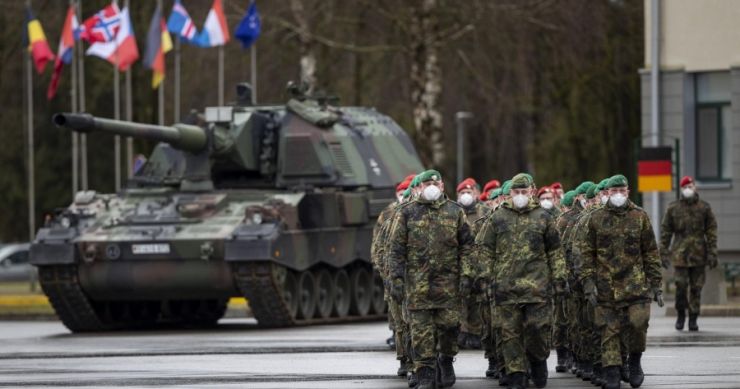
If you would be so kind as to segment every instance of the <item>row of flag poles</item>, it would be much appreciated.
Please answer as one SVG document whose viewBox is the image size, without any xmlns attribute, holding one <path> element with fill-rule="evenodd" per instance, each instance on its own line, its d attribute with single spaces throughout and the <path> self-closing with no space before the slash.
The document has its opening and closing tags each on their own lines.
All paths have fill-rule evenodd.
<svg viewBox="0 0 740 389">
<path fill-rule="evenodd" d="M 125 0 L 121 10 L 116 0 L 79 24 L 82 0 L 71 0 L 66 15 L 56 55 L 51 50 L 41 24 L 31 11 L 31 0 L 26 0 L 27 46 L 27 100 L 29 228 L 29 236 L 32 240 L 35 233 L 35 208 L 34 177 L 32 68 L 39 74 L 43 74 L 49 62 L 54 61 L 53 71 L 46 95 L 48 100 L 55 99 L 65 65 L 70 66 L 71 83 L 70 96 L 72 112 L 85 112 L 84 55 L 96 56 L 113 64 L 114 80 L 114 119 L 120 119 L 120 73 L 125 72 L 125 92 L 126 120 L 132 120 L 131 66 L 141 59 L 129 13 L 129 0 Z M 162 10 L 162 0 L 157 0 L 157 6 L 150 22 L 142 61 L 144 66 L 152 71 L 152 88 L 158 89 L 159 107 L 158 117 L 159 124 L 164 124 L 164 89 L 162 83 L 165 78 L 165 57 L 168 52 L 175 50 L 174 83 L 174 121 L 180 121 L 180 42 L 203 48 L 218 47 L 218 105 L 224 105 L 224 45 L 230 41 L 229 31 L 223 8 L 222 0 L 214 0 L 202 28 L 199 32 L 181 0 L 175 0 L 169 17 L 165 21 Z M 261 33 L 261 21 L 255 2 L 251 0 L 245 15 L 234 31 L 234 36 L 241 42 L 243 47 L 251 50 L 251 82 L 253 86 L 253 97 L 256 102 L 256 52 L 254 43 Z M 87 167 L 87 143 L 85 134 L 72 133 L 72 191 L 88 190 Z M 120 138 L 116 136 L 114 148 L 116 191 L 121 188 L 121 151 Z M 128 175 L 132 175 L 133 149 L 133 139 L 127 138 Z M 89 46 L 83 55 L 81 41 L 87 42 Z M 76 43 L 80 43 L 79 49 L 75 50 Z M 170 34 L 175 35 L 174 44 Z"/>
</svg>

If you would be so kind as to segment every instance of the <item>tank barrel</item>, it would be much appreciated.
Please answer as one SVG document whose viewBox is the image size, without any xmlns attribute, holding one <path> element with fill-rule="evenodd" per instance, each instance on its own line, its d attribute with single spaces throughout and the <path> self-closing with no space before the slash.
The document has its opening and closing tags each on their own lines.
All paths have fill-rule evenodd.
<svg viewBox="0 0 740 389">
<path fill-rule="evenodd" d="M 123 136 L 152 140 L 169 143 L 173 147 L 186 151 L 195 152 L 203 151 L 207 144 L 207 136 L 205 131 L 197 126 L 182 124 L 176 124 L 172 126 L 164 126 L 94 117 L 86 113 L 58 113 L 52 116 L 53 123 L 58 127 L 68 128 L 74 131 L 86 133 L 93 132 L 103 132 Z"/>
</svg>

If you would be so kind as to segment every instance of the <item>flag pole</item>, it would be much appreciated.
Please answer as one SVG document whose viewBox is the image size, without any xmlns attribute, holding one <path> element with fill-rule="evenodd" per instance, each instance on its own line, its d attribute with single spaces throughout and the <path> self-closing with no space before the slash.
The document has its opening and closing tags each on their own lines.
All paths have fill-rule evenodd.
<svg viewBox="0 0 740 389">
<path fill-rule="evenodd" d="M 126 72 L 125 77 L 125 95 L 126 117 L 126 121 L 133 121 L 132 102 L 132 85 L 131 68 L 129 67 Z M 131 178 L 133 174 L 133 168 L 132 164 L 133 158 L 133 137 L 126 137 L 126 161 L 125 165 L 127 178 Z M 124 5 L 128 8 L 130 4 L 130 0 L 126 0 Z"/>
<path fill-rule="evenodd" d="M 72 194 L 73 200 L 75 195 L 79 190 L 79 157 L 80 153 L 79 148 L 79 133 L 73 130 L 71 134 L 72 152 Z M 70 88 L 71 110 L 73 112 L 77 112 L 78 107 L 77 102 L 77 62 L 76 57 L 78 48 L 73 45 L 71 49 L 72 50 L 71 69 L 71 83 Z M 73 0 L 69 1 L 70 6 L 75 7 L 75 1 Z"/>
<path fill-rule="evenodd" d="M 224 103 L 224 45 L 218 46 L 218 105 L 223 107 Z"/>
<path fill-rule="evenodd" d="M 164 79 L 158 84 L 158 125 L 165 125 L 165 112 L 164 89 Z M 162 0 L 157 0 L 157 6 L 161 13 L 162 9 Z M 162 50 L 162 41 L 161 37 L 164 31 L 160 31 L 160 50 Z"/>
<path fill-rule="evenodd" d="M 77 51 L 78 57 L 78 66 L 77 66 L 79 74 L 78 78 L 79 104 L 79 108 L 80 112 L 85 112 L 86 110 L 85 84 L 84 59 L 84 52 L 82 44 L 82 39 L 79 42 L 80 47 Z M 88 169 L 87 136 L 85 133 L 80 134 L 80 148 L 81 180 L 81 190 L 89 190 Z M 77 0 L 77 16 L 78 20 L 82 20 L 82 0 Z"/>
<path fill-rule="evenodd" d="M 257 60 L 256 41 L 251 45 L 250 52 L 250 71 L 252 91 L 252 100 L 253 104 L 257 104 Z"/>
<path fill-rule="evenodd" d="M 180 104 L 181 98 L 180 94 L 181 89 L 180 80 L 181 65 L 180 58 L 181 39 L 178 33 L 175 39 L 175 50 L 174 81 L 174 105 L 173 109 L 174 113 L 174 123 L 178 123 L 181 121 L 180 112 Z"/>
<path fill-rule="evenodd" d="M 114 76 L 114 119 L 119 121 L 121 117 L 120 96 L 120 80 L 119 67 L 120 57 L 118 50 L 117 40 L 114 36 L 113 42 L 116 44 L 115 53 L 115 63 L 113 68 Z M 121 139 L 119 135 L 114 135 L 114 178 L 115 182 L 114 186 L 117 193 L 120 189 L 121 185 L 121 168 L 120 164 L 121 156 Z"/>
<path fill-rule="evenodd" d="M 25 50 L 26 55 L 26 79 L 27 101 L 27 132 L 28 152 L 27 157 L 28 183 L 28 203 L 29 241 L 33 241 L 35 234 L 35 198 L 34 165 L 34 121 L 33 98 L 32 66 L 31 51 Z M 26 0 L 26 5 L 30 10 L 31 4 L 31 0 Z"/>
</svg>

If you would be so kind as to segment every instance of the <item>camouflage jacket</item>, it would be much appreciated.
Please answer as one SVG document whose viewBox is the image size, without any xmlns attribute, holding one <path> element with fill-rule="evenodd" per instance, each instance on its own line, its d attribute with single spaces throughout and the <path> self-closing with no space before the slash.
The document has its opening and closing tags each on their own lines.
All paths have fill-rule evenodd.
<svg viewBox="0 0 740 389">
<path fill-rule="evenodd" d="M 495 304 L 537 303 L 550 301 L 554 290 L 554 282 L 566 282 L 566 274 L 564 258 L 560 243 L 560 238 L 552 215 L 535 203 L 530 203 L 528 207 L 521 210 L 515 209 L 509 203 L 505 203 L 487 217 L 475 239 L 476 255 L 490 265 L 485 276 L 490 281 Z"/>
<path fill-rule="evenodd" d="M 388 257 L 390 279 L 402 279 L 405 287 L 406 302 L 408 309 L 458 308 L 460 301 L 459 291 L 460 277 L 463 267 L 470 268 L 470 257 L 473 240 L 464 212 L 458 204 L 445 198 L 434 203 L 419 199 L 401 205 L 394 216 L 392 229 L 389 236 L 389 250 Z"/>
<path fill-rule="evenodd" d="M 373 236 L 371 246 L 371 262 L 381 276 L 385 279 L 387 278 L 387 268 L 385 258 L 388 239 L 387 239 L 393 218 L 392 217 L 395 211 L 398 207 L 399 203 L 394 201 L 385 208 L 380 214 L 373 229 Z"/>
<path fill-rule="evenodd" d="M 474 239 L 482 223 L 475 223 L 475 221 L 482 218 L 486 216 L 490 210 L 490 207 L 486 206 L 483 202 L 476 202 L 473 206 L 469 207 L 462 207 L 465 213 L 471 229 L 471 235 Z"/>
<path fill-rule="evenodd" d="M 708 258 L 717 259 L 717 222 L 709 204 L 695 196 L 690 199 L 681 199 L 670 204 L 663 219 L 661 229 L 661 252 L 671 255 L 673 266 L 678 267 L 703 266 L 708 264 Z"/>
<path fill-rule="evenodd" d="M 561 214 L 557 219 L 556 225 L 561 237 L 561 244 L 563 248 L 567 270 L 569 274 L 569 280 L 571 287 L 574 285 L 575 281 L 573 274 L 574 265 L 572 253 L 572 236 L 571 231 L 573 230 L 580 215 L 584 211 L 580 203 L 575 203 L 571 209 Z"/>
<path fill-rule="evenodd" d="M 645 301 L 651 298 L 651 288 L 659 288 L 661 284 L 661 268 L 655 236 L 649 218 L 643 209 L 630 202 L 625 207 L 615 207 L 610 204 L 598 207 L 588 213 L 583 223 L 583 232 L 579 234 L 574 242 L 574 254 L 577 263 L 581 264 L 580 275 L 582 281 L 588 278 L 593 280 L 598 292 L 597 298 L 600 303 L 613 304 L 630 303 L 638 301 Z"/>
</svg>

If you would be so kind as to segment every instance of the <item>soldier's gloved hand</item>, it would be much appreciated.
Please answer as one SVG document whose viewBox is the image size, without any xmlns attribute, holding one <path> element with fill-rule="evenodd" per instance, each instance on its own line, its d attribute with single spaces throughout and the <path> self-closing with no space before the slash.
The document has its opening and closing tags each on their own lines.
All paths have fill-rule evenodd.
<svg viewBox="0 0 740 389">
<path fill-rule="evenodd" d="M 571 292 L 571 290 L 568 282 L 563 280 L 564 281 L 556 281 L 555 284 L 555 293 L 556 297 L 563 297 L 569 295 Z"/>
<path fill-rule="evenodd" d="M 656 287 L 652 289 L 653 296 L 653 300 L 657 303 L 659 307 L 663 307 L 664 303 L 662 295 L 662 291 L 661 289 Z"/>
<path fill-rule="evenodd" d="M 708 265 L 710 269 L 713 269 L 717 267 L 718 265 L 718 260 L 716 256 L 709 256 L 708 261 Z"/>
<path fill-rule="evenodd" d="M 472 282 L 471 278 L 466 276 L 462 276 L 460 282 L 460 295 L 462 299 L 466 299 L 471 295 L 473 282 Z"/>
<path fill-rule="evenodd" d="M 583 281 L 583 288 L 585 296 L 589 304 L 596 308 L 597 305 L 597 289 L 595 285 L 591 279 L 587 279 Z"/>
<path fill-rule="evenodd" d="M 669 268 L 671 264 L 670 255 L 669 255 L 666 253 L 662 254 L 661 255 L 661 263 L 663 268 L 667 269 Z"/>
<path fill-rule="evenodd" d="M 392 284 L 390 289 L 391 297 L 397 302 L 403 302 L 404 296 L 404 287 L 402 278 L 397 278 L 392 281 Z"/>
</svg>

